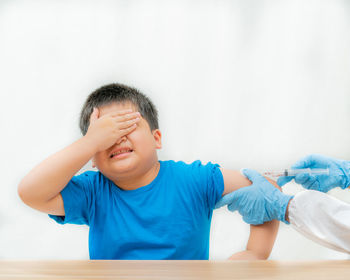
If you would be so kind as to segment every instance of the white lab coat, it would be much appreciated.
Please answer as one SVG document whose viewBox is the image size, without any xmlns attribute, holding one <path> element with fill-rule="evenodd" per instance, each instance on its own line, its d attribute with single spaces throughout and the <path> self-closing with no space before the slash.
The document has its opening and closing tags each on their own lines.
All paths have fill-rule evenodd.
<svg viewBox="0 0 350 280">
<path fill-rule="evenodd" d="M 289 220 L 292 227 L 305 236 L 314 241 L 322 245 L 335 250 L 347 253 L 350 253 L 350 204 L 344 202 L 324 193 L 318 191 L 308 190 L 298 193 L 291 201 L 289 207 Z"/>
</svg>

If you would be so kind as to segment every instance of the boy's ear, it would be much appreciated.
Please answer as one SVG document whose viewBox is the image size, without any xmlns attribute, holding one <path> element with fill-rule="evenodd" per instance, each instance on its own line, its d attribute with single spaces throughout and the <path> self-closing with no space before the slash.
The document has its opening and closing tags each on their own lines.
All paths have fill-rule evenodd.
<svg viewBox="0 0 350 280">
<path fill-rule="evenodd" d="M 160 149 L 162 148 L 161 137 L 161 133 L 159 129 L 156 129 L 152 131 L 153 136 L 155 140 L 156 148 L 156 149 Z"/>
</svg>

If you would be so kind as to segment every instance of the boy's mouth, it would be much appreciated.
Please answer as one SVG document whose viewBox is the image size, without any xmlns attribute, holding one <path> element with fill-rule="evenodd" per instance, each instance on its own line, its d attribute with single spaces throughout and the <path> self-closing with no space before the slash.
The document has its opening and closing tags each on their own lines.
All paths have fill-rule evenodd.
<svg viewBox="0 0 350 280">
<path fill-rule="evenodd" d="M 116 151 L 112 152 L 112 155 L 111 153 L 110 158 L 120 158 L 128 155 L 133 152 L 133 150 L 128 148 L 123 148 L 125 149 L 120 149 Z"/>
</svg>

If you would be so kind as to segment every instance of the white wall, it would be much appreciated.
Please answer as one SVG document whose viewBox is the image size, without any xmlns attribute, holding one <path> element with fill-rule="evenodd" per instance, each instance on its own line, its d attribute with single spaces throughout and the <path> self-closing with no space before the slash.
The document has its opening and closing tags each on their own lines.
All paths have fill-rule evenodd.
<svg viewBox="0 0 350 280">
<path fill-rule="evenodd" d="M 131 1 L 43 0 L 39 1 L 1 0 L 0 5 L 0 76 L 1 108 L 0 112 L 2 184 L 0 190 L 0 258 L 23 259 L 88 259 L 88 227 L 72 225 L 60 226 L 46 216 L 24 205 L 17 196 L 17 186 L 21 178 L 42 160 L 79 138 L 78 119 L 80 109 L 87 95 L 96 88 L 109 82 L 121 82 L 138 88 L 151 97 L 159 109 L 161 130 L 163 134 L 163 148 L 158 158 L 191 161 L 198 159 L 219 163 L 225 168 L 239 169 L 243 167 L 262 169 L 288 167 L 296 160 L 309 153 L 318 153 L 350 160 L 350 109 L 350 36 L 350 1 L 261 1 L 205 0 L 197 1 Z M 224 259 L 236 251 L 244 249 L 249 230 L 238 214 L 221 209 L 214 212 L 211 236 L 211 259 Z M 307 259 L 344 259 L 348 256 L 321 247 L 306 239 L 285 225 L 282 225 L 270 259 L 302 260 Z M 350 202 L 350 196 L 333 190 L 332 194 Z M 286 187 L 287 192 L 294 193 L 300 190 L 296 185 L 291 184 Z M 84 169 L 91 168 L 90 162 Z"/>
</svg>

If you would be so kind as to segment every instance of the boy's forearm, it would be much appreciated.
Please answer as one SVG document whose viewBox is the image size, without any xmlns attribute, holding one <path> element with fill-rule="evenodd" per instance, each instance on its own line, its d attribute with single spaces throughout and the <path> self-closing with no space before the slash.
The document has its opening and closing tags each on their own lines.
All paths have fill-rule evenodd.
<svg viewBox="0 0 350 280">
<path fill-rule="evenodd" d="M 274 243 L 276 239 L 279 227 L 279 221 L 273 220 L 260 225 L 250 225 L 250 234 L 247 246 L 247 250 L 255 252 L 259 256 L 265 259 L 268 258 L 273 248 Z"/>
<path fill-rule="evenodd" d="M 253 225 L 250 226 L 250 234 L 246 250 L 241 252 L 236 253 L 229 258 L 231 260 L 263 260 L 268 258 L 272 250 L 278 231 L 279 225 L 279 221 L 275 220 L 268 222 L 263 223 L 265 224 L 255 226 Z"/>
<path fill-rule="evenodd" d="M 92 142 L 87 137 L 83 137 L 58 152 L 52 155 L 39 164 L 26 175 L 21 181 L 18 187 L 18 192 L 22 199 L 32 202 L 44 202 L 48 201 L 60 193 L 62 189 L 66 186 L 69 181 L 92 157 L 96 153 L 96 149 Z"/>
</svg>

